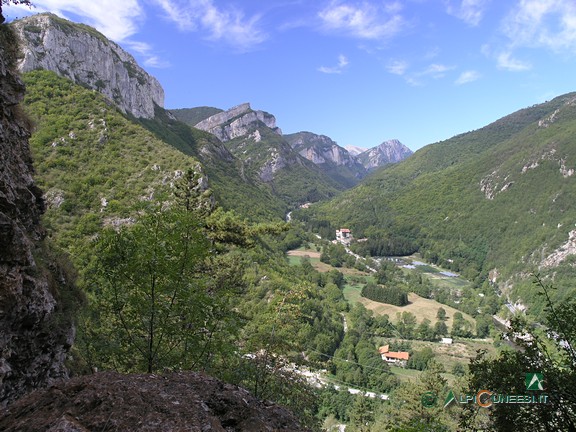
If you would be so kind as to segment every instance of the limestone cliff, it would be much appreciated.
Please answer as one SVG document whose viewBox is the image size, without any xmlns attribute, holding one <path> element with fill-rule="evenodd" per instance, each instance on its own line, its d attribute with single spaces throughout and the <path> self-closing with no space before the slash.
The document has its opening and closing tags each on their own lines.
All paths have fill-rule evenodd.
<svg viewBox="0 0 576 432">
<path fill-rule="evenodd" d="M 316 164 L 331 163 L 338 166 L 346 166 L 363 173 L 363 168 L 350 153 L 344 148 L 340 146 L 330 138 L 324 135 L 319 135 L 308 132 L 300 132 L 284 136 L 292 147 L 302 155 Z"/>
<path fill-rule="evenodd" d="M 64 361 L 73 340 L 74 333 L 71 321 L 58 299 L 63 291 L 70 291 L 71 282 L 42 245 L 44 232 L 38 221 L 44 209 L 41 190 L 34 184 L 32 161 L 28 142 L 29 134 L 29 125 L 19 105 L 24 96 L 24 85 L 15 72 L 14 62 L 16 39 L 6 25 L 0 25 L 0 244 L 0 405 L 5 405 L 33 388 L 44 386 L 56 379 L 67 375 Z"/>
<path fill-rule="evenodd" d="M 196 124 L 194 127 L 211 133 L 224 142 L 246 135 L 257 132 L 258 124 L 261 123 L 274 131 L 280 135 L 282 134 L 281 130 L 276 126 L 276 120 L 274 116 L 266 112 L 257 110 L 252 110 L 249 103 L 244 103 L 223 112 L 218 113 Z"/>
<path fill-rule="evenodd" d="M 51 14 L 39 14 L 12 22 L 12 25 L 21 40 L 23 57 L 19 63 L 19 68 L 21 72 L 39 69 L 51 70 L 81 85 L 101 92 L 117 105 L 121 110 L 142 118 L 154 118 L 154 104 L 163 107 L 164 101 L 164 92 L 159 82 L 140 67 L 133 57 L 116 44 L 91 27 L 70 22 Z"/>
<path fill-rule="evenodd" d="M 362 153 L 357 156 L 357 159 L 363 164 L 366 169 L 370 170 L 387 164 L 400 162 L 409 156 L 413 153 L 411 150 L 396 139 L 394 139 L 385 141 L 381 144 Z"/>
<path fill-rule="evenodd" d="M 365 176 L 367 171 L 361 163 L 344 148 L 325 135 L 319 135 L 309 132 L 299 132 L 284 136 L 294 150 L 304 157 L 320 167 L 327 175 L 348 187 L 355 185 L 359 180 Z"/>
</svg>

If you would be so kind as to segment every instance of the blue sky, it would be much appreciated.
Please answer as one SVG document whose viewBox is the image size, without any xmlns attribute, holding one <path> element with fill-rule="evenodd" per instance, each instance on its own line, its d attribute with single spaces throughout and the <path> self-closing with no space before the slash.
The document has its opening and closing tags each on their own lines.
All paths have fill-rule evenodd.
<svg viewBox="0 0 576 432">
<path fill-rule="evenodd" d="M 159 79 L 166 92 L 166 108 L 209 106 L 225 109 L 249 101 L 253 108 L 272 113 L 285 134 L 304 130 L 329 136 L 339 144 L 373 147 L 388 139 L 398 139 L 413 150 L 483 126 L 518 109 L 548 100 L 561 94 L 576 90 L 576 0 L 405 0 L 401 1 L 277 0 L 31 0 L 37 6 L 32 12 L 51 11 L 71 20 L 92 25 L 132 53 L 144 68 Z M 9 19 L 31 13 L 27 8 L 12 6 L 3 11 Z"/>
</svg>

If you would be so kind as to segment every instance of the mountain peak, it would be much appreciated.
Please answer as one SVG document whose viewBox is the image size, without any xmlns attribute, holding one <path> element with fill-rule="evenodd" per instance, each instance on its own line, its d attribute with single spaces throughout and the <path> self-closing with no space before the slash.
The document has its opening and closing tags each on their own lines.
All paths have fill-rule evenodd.
<svg viewBox="0 0 576 432">
<path fill-rule="evenodd" d="M 373 148 L 367 150 L 357 156 L 359 161 L 369 170 L 388 164 L 400 162 L 405 159 L 413 153 L 409 148 L 404 145 L 397 139 L 390 139 Z"/>
</svg>

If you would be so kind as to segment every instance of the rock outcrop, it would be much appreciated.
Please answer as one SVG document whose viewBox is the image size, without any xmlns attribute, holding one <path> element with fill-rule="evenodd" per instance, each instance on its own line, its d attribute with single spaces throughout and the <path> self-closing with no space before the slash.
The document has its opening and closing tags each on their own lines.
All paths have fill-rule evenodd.
<svg viewBox="0 0 576 432">
<path fill-rule="evenodd" d="M 116 44 L 94 29 L 86 25 L 73 23 L 51 14 L 39 14 L 15 21 L 11 24 L 21 40 L 23 57 L 19 63 L 20 72 L 41 69 L 50 70 L 79 84 L 98 91 L 106 96 L 125 113 L 131 113 L 136 117 L 153 118 L 155 114 L 154 109 L 155 104 L 163 108 L 164 103 L 164 91 L 159 82 L 140 67 L 133 57 Z"/>
<path fill-rule="evenodd" d="M 244 103 L 223 112 L 217 113 L 193 126 L 199 129 L 206 131 L 212 134 L 224 142 L 256 132 L 259 123 L 261 123 L 274 131 L 280 135 L 282 135 L 281 129 L 276 126 L 276 120 L 274 116 L 263 111 L 256 110 L 252 110 L 249 103 Z"/>
<path fill-rule="evenodd" d="M 357 158 L 363 165 L 366 169 L 370 170 L 387 164 L 400 162 L 405 159 L 413 153 L 409 148 L 404 145 L 397 139 L 394 139 L 385 141 L 381 144 L 358 155 Z"/>
<path fill-rule="evenodd" d="M 332 163 L 338 166 L 344 165 L 350 167 L 356 167 L 358 164 L 354 157 L 345 149 L 328 137 L 324 135 L 319 135 L 308 132 L 301 132 L 289 135 L 285 135 L 285 137 L 292 147 L 300 154 L 316 164 Z"/>
<path fill-rule="evenodd" d="M 274 404 L 259 401 L 243 388 L 224 383 L 206 375 L 189 372 L 164 375 L 124 375 L 110 372 L 80 377 L 56 384 L 48 389 L 32 393 L 9 407 L 0 418 L 0 429 L 6 432 L 59 431 L 199 431 L 241 431 L 254 432 L 277 431 L 307 431 L 291 412 Z"/>
<path fill-rule="evenodd" d="M 298 133 L 286 135 L 284 137 L 292 147 L 296 151 L 301 155 L 315 164 L 329 176 L 340 183 L 348 187 L 354 186 L 358 181 L 366 175 L 367 171 L 361 163 L 345 149 L 328 137 L 324 135 L 319 135 L 308 132 L 298 132 Z"/>
<path fill-rule="evenodd" d="M 0 244 L 0 405 L 4 405 L 34 388 L 50 384 L 55 378 L 67 377 L 64 361 L 73 340 L 74 331 L 70 318 L 64 316 L 63 308 L 58 299 L 61 292 L 70 288 L 70 281 L 62 270 L 51 259 L 41 243 L 44 236 L 39 220 L 44 208 L 41 191 L 34 183 L 32 161 L 28 142 L 29 134 L 29 124 L 19 104 L 23 99 L 24 85 L 16 73 L 14 62 L 16 38 L 6 25 L 0 25 Z"/>
</svg>

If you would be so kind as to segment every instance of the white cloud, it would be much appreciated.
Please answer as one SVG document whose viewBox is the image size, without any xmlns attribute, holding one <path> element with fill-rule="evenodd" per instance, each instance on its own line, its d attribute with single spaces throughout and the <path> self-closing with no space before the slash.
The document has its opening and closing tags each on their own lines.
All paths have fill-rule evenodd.
<svg viewBox="0 0 576 432">
<path fill-rule="evenodd" d="M 84 23 L 94 27 L 109 38 L 118 42 L 122 42 L 137 32 L 140 24 L 144 19 L 144 12 L 137 0 L 109 0 L 89 1 L 67 0 L 33 0 L 34 8 L 31 10 L 35 13 L 42 12 L 52 12 L 62 17 L 69 19 L 68 14 L 73 14 L 82 18 Z M 9 7 L 29 13 L 29 8 L 21 6 L 11 6 Z"/>
<path fill-rule="evenodd" d="M 363 2 L 355 4 L 350 4 L 339 1 L 333 1 L 330 5 L 321 11 L 318 16 L 321 20 L 324 29 L 330 31 L 337 31 L 345 33 L 351 36 L 363 39 L 384 39 L 389 38 L 399 33 L 405 27 L 405 20 L 399 13 L 402 7 L 400 3 L 396 2 L 380 7 L 367 2 Z"/>
<path fill-rule="evenodd" d="M 530 70 L 532 67 L 530 63 L 524 62 L 520 60 L 513 58 L 511 52 L 501 52 L 497 57 L 497 64 L 498 68 L 514 72 L 519 71 L 523 71 Z"/>
<path fill-rule="evenodd" d="M 399 75 L 404 75 L 407 70 L 409 66 L 409 65 L 406 61 L 400 60 L 392 60 L 386 67 L 387 71 L 392 74 Z"/>
<path fill-rule="evenodd" d="M 438 63 L 433 63 L 428 66 L 424 69 L 418 72 L 415 72 L 408 75 L 404 75 L 405 81 L 411 86 L 417 87 L 420 86 L 424 86 L 429 79 L 429 78 L 436 79 L 441 79 L 445 77 L 447 72 L 454 69 L 456 67 L 442 64 Z"/>
<path fill-rule="evenodd" d="M 576 2 L 572 0 L 520 0 L 517 5 L 504 20 L 502 24 L 503 33 L 510 39 L 510 46 L 514 48 L 519 47 L 542 48 L 550 49 L 556 52 L 562 52 L 569 51 L 576 52 Z"/>
<path fill-rule="evenodd" d="M 170 67 L 170 63 L 158 57 L 159 56 L 151 55 L 153 56 L 149 56 L 144 62 L 144 65 L 151 68 L 166 68 Z"/>
<path fill-rule="evenodd" d="M 470 71 L 466 71 L 462 72 L 455 82 L 456 85 L 461 85 L 472 82 L 478 80 L 481 76 L 479 72 L 472 70 L 468 70 Z"/>
<path fill-rule="evenodd" d="M 176 24 L 181 31 L 197 31 L 202 30 L 208 33 L 207 39 L 215 41 L 222 41 L 242 51 L 247 51 L 265 41 L 268 37 L 258 26 L 260 16 L 256 15 L 247 19 L 243 12 L 233 6 L 223 7 L 216 6 L 213 0 L 151 0 L 161 7 L 168 19 Z"/>
<path fill-rule="evenodd" d="M 338 74 L 342 73 L 343 69 L 349 64 L 347 57 L 341 54 L 338 57 L 338 62 L 337 66 L 330 67 L 322 66 L 318 68 L 318 71 L 329 74 Z"/>
<path fill-rule="evenodd" d="M 446 9 L 447 13 L 456 17 L 471 26 L 477 26 L 480 24 L 490 0 L 445 0 Z"/>
<path fill-rule="evenodd" d="M 418 74 L 422 76 L 429 75 L 436 79 L 437 79 L 441 78 L 445 76 L 445 72 L 446 72 L 455 68 L 454 67 L 435 63 L 430 65 L 424 70 Z"/>
</svg>

